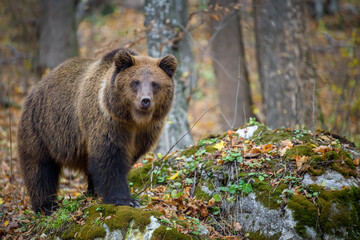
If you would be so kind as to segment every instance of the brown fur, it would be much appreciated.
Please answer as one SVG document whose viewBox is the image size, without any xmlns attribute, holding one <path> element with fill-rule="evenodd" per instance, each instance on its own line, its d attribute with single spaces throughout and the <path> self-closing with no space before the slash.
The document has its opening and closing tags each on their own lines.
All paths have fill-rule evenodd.
<svg viewBox="0 0 360 240">
<path fill-rule="evenodd" d="M 96 192 L 103 198 L 103 202 L 119 205 L 134 205 L 130 195 L 126 176 L 131 166 L 157 142 L 174 97 L 174 83 L 172 78 L 176 70 L 176 59 L 169 55 L 161 59 L 156 59 L 144 56 L 140 56 L 128 49 L 118 49 L 109 53 L 99 60 L 76 58 L 68 60 L 56 68 L 37 84 L 25 101 L 19 126 L 18 141 L 19 156 L 24 180 L 30 195 L 32 206 L 35 211 L 43 211 L 48 215 L 56 206 L 56 195 L 58 188 L 59 175 L 63 166 L 83 171 L 88 177 L 88 190 L 92 193 Z"/>
</svg>

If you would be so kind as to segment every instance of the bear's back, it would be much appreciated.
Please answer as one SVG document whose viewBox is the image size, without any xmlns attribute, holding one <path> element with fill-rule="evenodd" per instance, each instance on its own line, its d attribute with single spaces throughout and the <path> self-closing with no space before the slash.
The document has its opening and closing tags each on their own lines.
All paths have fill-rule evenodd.
<svg viewBox="0 0 360 240">
<path fill-rule="evenodd" d="M 24 102 L 22 118 L 19 127 L 19 146 L 24 140 L 27 145 L 32 144 L 38 144 L 46 146 L 46 150 L 56 160 L 65 165 L 74 165 L 74 159 L 82 157 L 85 154 L 82 140 L 82 134 L 80 128 L 78 110 L 77 111 L 78 100 L 84 80 L 88 70 L 95 61 L 90 59 L 76 58 L 68 60 L 57 67 L 43 78 L 33 89 L 31 93 Z M 85 166 L 72 166 L 81 169 Z M 26 139 L 30 138 L 35 140 L 31 142 Z M 26 146 L 26 149 L 31 149 L 31 146 Z M 39 148 L 34 145 L 34 149 Z"/>
</svg>

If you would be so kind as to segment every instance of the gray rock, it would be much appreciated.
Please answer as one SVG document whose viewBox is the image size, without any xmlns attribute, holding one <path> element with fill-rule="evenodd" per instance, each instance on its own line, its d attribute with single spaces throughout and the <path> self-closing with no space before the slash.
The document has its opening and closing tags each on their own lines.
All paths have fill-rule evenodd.
<svg viewBox="0 0 360 240">
<path fill-rule="evenodd" d="M 323 175 L 319 176 L 312 176 L 308 173 L 305 174 L 302 183 L 305 187 L 311 184 L 316 184 L 322 186 L 326 189 L 336 189 L 338 190 L 344 187 L 349 187 L 353 186 L 360 187 L 360 181 L 353 177 L 346 178 L 336 171 L 330 169 L 325 171 Z"/>
</svg>

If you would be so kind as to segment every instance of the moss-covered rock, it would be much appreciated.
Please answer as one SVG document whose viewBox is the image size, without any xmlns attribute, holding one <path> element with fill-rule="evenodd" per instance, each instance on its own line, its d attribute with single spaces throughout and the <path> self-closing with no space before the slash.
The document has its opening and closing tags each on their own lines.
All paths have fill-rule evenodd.
<svg viewBox="0 0 360 240">
<path fill-rule="evenodd" d="M 313 229 L 319 237 L 324 234 L 339 239 L 358 239 L 360 236 L 360 189 L 355 187 L 333 191 L 325 190 L 323 187 L 316 185 L 311 186 L 312 191 L 319 193 L 318 197 L 315 202 L 312 201 L 304 196 L 291 196 L 288 206 L 293 212 L 294 218 L 297 222 L 296 227 L 295 228 L 299 235 L 305 238 L 310 238 L 307 231 L 307 228 Z"/>
<path fill-rule="evenodd" d="M 173 239 L 180 240 L 188 240 L 192 238 L 188 237 L 190 236 L 180 233 L 173 228 L 169 228 L 165 226 L 161 226 L 155 230 L 151 239 L 154 240 L 164 240 L 168 239 L 169 240 Z"/>
<path fill-rule="evenodd" d="M 288 206 L 293 212 L 294 219 L 298 222 L 297 223 L 295 227 L 296 230 L 299 235 L 305 238 L 310 238 L 307 233 L 306 230 L 306 226 L 308 226 L 316 228 L 317 218 L 317 209 L 315 205 L 311 202 L 304 196 L 300 195 L 293 195 L 290 199 Z"/>
<path fill-rule="evenodd" d="M 138 188 L 144 185 L 145 183 L 144 181 L 148 179 L 148 175 L 152 168 L 152 164 L 153 163 L 149 162 L 140 167 L 141 168 L 133 168 L 128 175 L 128 180 L 132 185 L 132 187 L 136 187 Z"/>
<path fill-rule="evenodd" d="M 182 150 L 182 155 L 186 156 L 184 157 L 189 157 L 193 155 L 195 155 L 195 153 L 199 150 L 200 146 L 195 145 L 193 146 L 192 146 L 188 148 L 183 151 Z"/>
<path fill-rule="evenodd" d="M 287 189 L 288 185 L 283 183 L 279 184 L 276 188 L 272 187 L 267 181 L 262 181 L 256 180 L 254 184 L 254 191 L 256 195 L 256 199 L 261 202 L 264 206 L 270 209 L 279 209 L 281 205 L 280 201 L 281 199 L 280 195 L 282 194 L 283 190 Z"/>
<path fill-rule="evenodd" d="M 161 213 L 144 209 L 138 209 L 127 206 L 116 206 L 109 204 L 95 204 L 85 210 L 86 216 L 84 225 L 74 223 L 67 228 L 61 235 L 61 239 L 87 239 L 104 238 L 107 234 L 107 232 L 120 231 L 122 236 L 126 236 L 124 238 L 132 232 L 136 232 L 139 234 L 144 233 L 145 229 L 151 222 L 151 216 L 159 217 Z"/>
<path fill-rule="evenodd" d="M 284 128 L 272 130 L 263 125 L 259 125 L 258 129 L 255 132 L 252 138 L 254 140 L 258 141 L 258 142 L 263 144 L 270 143 L 279 143 L 284 140 L 291 139 L 296 139 L 300 141 L 306 142 L 310 142 L 310 141 L 312 137 L 310 134 L 305 131 L 299 130 L 294 131 L 290 129 L 286 129 Z"/>
<path fill-rule="evenodd" d="M 299 145 L 287 150 L 284 156 L 285 158 L 290 159 L 294 159 L 296 155 L 297 156 L 306 156 L 310 157 L 316 154 L 312 151 L 315 146 L 314 147 L 311 143 L 307 143 L 303 145 Z"/>
</svg>

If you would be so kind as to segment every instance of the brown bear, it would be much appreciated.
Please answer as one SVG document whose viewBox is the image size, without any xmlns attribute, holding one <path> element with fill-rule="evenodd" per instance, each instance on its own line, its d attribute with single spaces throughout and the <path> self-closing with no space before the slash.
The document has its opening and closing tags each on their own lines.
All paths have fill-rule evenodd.
<svg viewBox="0 0 360 240">
<path fill-rule="evenodd" d="M 103 198 L 103 203 L 134 206 L 138 203 L 131 198 L 126 177 L 132 165 L 155 144 L 158 140 L 174 98 L 174 83 L 173 78 L 177 66 L 177 62 L 174 56 L 170 55 L 157 59 L 145 56 L 141 56 L 130 50 L 121 48 L 108 53 L 98 60 L 79 58 L 74 58 L 62 63 L 37 84 L 25 101 L 18 131 L 18 148 L 23 177 L 29 193 L 33 210 L 37 212 L 42 211 L 46 214 L 50 214 L 57 207 L 56 196 L 58 188 L 59 176 L 63 166 L 83 172 L 87 177 L 88 181 L 88 191 Z"/>
</svg>

